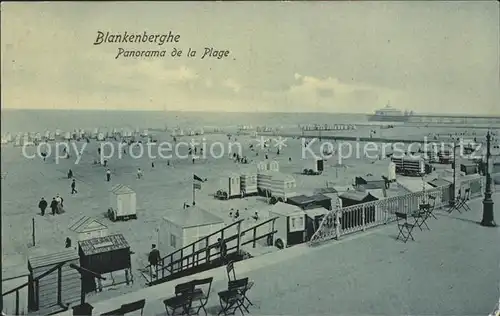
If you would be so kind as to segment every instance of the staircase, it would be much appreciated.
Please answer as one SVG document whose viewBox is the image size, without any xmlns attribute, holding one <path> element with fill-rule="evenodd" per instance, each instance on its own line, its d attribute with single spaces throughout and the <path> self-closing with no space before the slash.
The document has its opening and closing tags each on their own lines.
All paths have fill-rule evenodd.
<svg viewBox="0 0 500 316">
<path fill-rule="evenodd" d="M 146 280 L 146 284 L 150 286 L 158 284 L 218 267 L 223 265 L 228 261 L 239 261 L 243 259 L 243 253 L 240 251 L 242 246 L 251 244 L 255 249 L 257 241 L 266 238 L 272 239 L 273 235 L 277 232 L 274 227 L 275 222 L 278 217 L 274 217 L 242 230 L 242 220 L 237 221 L 223 228 L 161 258 L 159 266 L 154 266 L 148 265 L 139 271 Z M 210 243 L 210 240 L 216 240 L 219 238 L 224 241 L 227 246 L 225 259 L 222 260 L 218 242 Z M 258 232 L 259 227 L 262 232 Z"/>
</svg>

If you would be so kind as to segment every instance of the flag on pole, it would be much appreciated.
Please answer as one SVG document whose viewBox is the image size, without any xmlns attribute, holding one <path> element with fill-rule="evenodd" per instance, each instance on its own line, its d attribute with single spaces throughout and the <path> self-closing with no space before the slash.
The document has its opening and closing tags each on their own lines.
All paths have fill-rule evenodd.
<svg viewBox="0 0 500 316">
<path fill-rule="evenodd" d="M 193 175 L 193 188 L 196 189 L 200 190 L 201 188 L 201 183 L 206 181 L 194 174 Z"/>
<path fill-rule="evenodd" d="M 193 180 L 201 182 L 204 182 L 204 180 L 196 175 L 194 173 L 193 176 Z"/>
</svg>

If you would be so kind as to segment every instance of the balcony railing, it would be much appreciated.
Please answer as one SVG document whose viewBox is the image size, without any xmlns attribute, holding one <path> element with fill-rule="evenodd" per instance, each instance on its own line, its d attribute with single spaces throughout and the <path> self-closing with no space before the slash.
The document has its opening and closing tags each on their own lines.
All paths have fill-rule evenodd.
<svg viewBox="0 0 500 316">
<path fill-rule="evenodd" d="M 411 193 L 404 195 L 356 205 L 328 212 L 324 217 L 318 229 L 309 242 L 312 245 L 335 238 L 357 232 L 364 231 L 370 228 L 389 223 L 396 219 L 395 215 L 395 211 L 409 214 L 419 209 L 419 205 L 426 203 L 435 204 L 435 209 L 444 205 L 448 205 L 451 197 L 451 185 L 434 188 L 421 192 Z M 462 183 L 462 187 L 471 187 L 471 197 L 476 197 L 482 193 L 476 189 L 472 193 L 472 187 L 478 186 L 476 182 L 481 179 L 475 179 Z M 430 196 L 436 197 L 434 201 L 428 198 Z"/>
</svg>

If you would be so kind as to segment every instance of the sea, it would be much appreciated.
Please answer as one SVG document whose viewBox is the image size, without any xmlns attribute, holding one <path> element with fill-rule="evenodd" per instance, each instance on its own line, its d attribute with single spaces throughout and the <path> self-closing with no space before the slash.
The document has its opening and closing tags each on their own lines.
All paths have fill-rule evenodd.
<svg viewBox="0 0 500 316">
<path fill-rule="evenodd" d="M 56 128 L 65 131 L 72 131 L 76 129 L 111 128 L 148 129 L 161 129 L 178 127 L 183 128 L 211 127 L 228 128 L 240 126 L 262 126 L 287 128 L 305 124 L 360 124 L 367 123 L 367 114 L 306 113 L 295 113 L 257 112 L 250 113 L 222 112 L 181 112 L 147 111 L 94 110 L 25 110 L 1 109 L 1 130 L 2 134 L 6 133 L 54 131 Z"/>
</svg>

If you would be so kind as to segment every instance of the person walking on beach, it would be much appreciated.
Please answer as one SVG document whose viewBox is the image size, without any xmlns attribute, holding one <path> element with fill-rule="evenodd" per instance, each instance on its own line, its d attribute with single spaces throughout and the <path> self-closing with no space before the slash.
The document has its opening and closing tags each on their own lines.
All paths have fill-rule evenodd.
<svg viewBox="0 0 500 316">
<path fill-rule="evenodd" d="M 38 206 L 41 211 L 41 215 L 43 216 L 45 215 L 45 211 L 48 205 L 47 201 L 42 197 L 38 205 Z"/>
<path fill-rule="evenodd" d="M 68 174 L 67 173 L 68 179 L 74 178 L 73 177 L 73 173 L 71 169 L 69 169 Z"/>
<path fill-rule="evenodd" d="M 57 210 L 57 206 L 58 204 L 55 197 L 53 197 L 53 199 L 50 205 L 50 207 L 52 211 L 52 215 L 56 215 Z"/>
<path fill-rule="evenodd" d="M 156 245 L 154 244 L 152 244 L 152 249 L 149 254 L 148 257 L 148 261 L 150 264 L 153 270 L 153 277 L 156 277 L 155 273 L 157 269 L 159 263 L 161 259 L 160 253 L 158 249 L 156 249 Z"/>
<path fill-rule="evenodd" d="M 140 179 L 141 179 L 143 174 L 142 175 L 142 170 L 139 168 L 138 167 L 137 174 L 137 178 Z"/>
<path fill-rule="evenodd" d="M 227 246 L 224 239 L 218 238 L 218 247 L 220 251 L 220 257 L 222 262 L 225 262 L 227 250 Z"/>
<path fill-rule="evenodd" d="M 76 188 L 76 184 L 75 179 L 73 179 L 71 185 L 71 190 L 72 188 L 71 193 L 72 194 L 78 193 L 76 192 L 78 191 L 74 188 Z"/>
<path fill-rule="evenodd" d="M 110 169 L 107 169 L 106 174 L 107 182 L 109 182 L 111 178 L 111 174 Z"/>
</svg>

